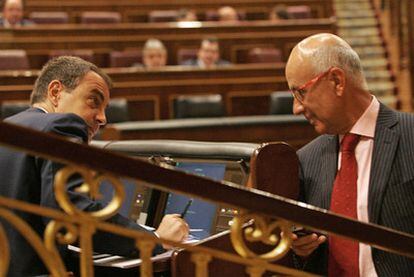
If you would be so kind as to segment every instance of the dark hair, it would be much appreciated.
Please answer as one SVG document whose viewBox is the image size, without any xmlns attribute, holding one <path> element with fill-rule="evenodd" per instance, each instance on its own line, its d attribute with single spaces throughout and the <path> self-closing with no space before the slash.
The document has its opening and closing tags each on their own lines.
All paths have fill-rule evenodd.
<svg viewBox="0 0 414 277">
<path fill-rule="evenodd" d="M 202 39 L 201 44 L 201 46 L 204 42 L 213 43 L 217 43 L 218 45 L 219 41 L 217 37 L 206 37 Z"/>
<path fill-rule="evenodd" d="M 110 89 L 112 86 L 112 82 L 109 76 L 100 69 L 97 66 L 78 57 L 68 56 L 60 56 L 49 61 L 44 65 L 34 85 L 34 88 L 31 94 L 30 101 L 32 105 L 46 100 L 48 88 L 51 81 L 55 80 L 59 80 L 67 90 L 71 91 L 77 87 L 77 86 L 87 73 L 91 71 L 97 73 L 105 81 Z"/>
<path fill-rule="evenodd" d="M 195 16 L 196 18 L 197 16 L 194 10 L 183 8 L 179 10 L 178 11 L 177 16 L 177 20 L 186 19 L 187 15 L 193 13 Z"/>
<path fill-rule="evenodd" d="M 281 19 L 291 19 L 291 15 L 288 13 L 287 8 L 285 5 L 281 4 L 280 5 L 276 5 L 272 10 L 271 13 L 273 13 L 276 18 Z"/>
</svg>

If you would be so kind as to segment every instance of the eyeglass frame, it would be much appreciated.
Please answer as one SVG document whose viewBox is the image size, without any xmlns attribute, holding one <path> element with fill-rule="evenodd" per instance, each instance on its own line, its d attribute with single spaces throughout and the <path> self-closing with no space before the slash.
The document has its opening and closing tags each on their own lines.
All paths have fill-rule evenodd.
<svg viewBox="0 0 414 277">
<path fill-rule="evenodd" d="M 291 88 L 290 90 L 294 98 L 300 102 L 302 104 L 304 100 L 305 95 L 307 91 L 306 90 L 308 89 L 329 73 L 333 67 L 330 67 L 329 69 L 319 74 L 315 77 L 297 88 Z"/>
</svg>

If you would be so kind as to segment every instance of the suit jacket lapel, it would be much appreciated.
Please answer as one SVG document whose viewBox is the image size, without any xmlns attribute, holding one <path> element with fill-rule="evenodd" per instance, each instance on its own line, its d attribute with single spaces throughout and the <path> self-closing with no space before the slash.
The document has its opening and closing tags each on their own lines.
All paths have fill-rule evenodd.
<svg viewBox="0 0 414 277">
<path fill-rule="evenodd" d="M 334 180 L 337 172 L 338 154 L 338 147 L 339 145 L 338 140 L 338 136 L 332 135 L 328 137 L 328 141 L 325 149 L 323 154 L 324 158 L 323 159 L 322 170 L 321 174 L 324 174 L 323 187 L 322 185 L 321 189 L 325 190 L 322 195 L 324 196 L 321 204 L 324 209 L 329 209 L 330 205 L 330 201 L 331 197 Z"/>
<path fill-rule="evenodd" d="M 395 112 L 381 104 L 376 126 L 374 141 L 374 146 L 371 166 L 368 201 L 369 221 L 373 223 L 378 223 L 378 219 L 381 207 L 384 191 L 386 189 L 390 176 L 394 158 L 396 152 L 400 134 L 391 128 L 398 123 Z"/>
</svg>

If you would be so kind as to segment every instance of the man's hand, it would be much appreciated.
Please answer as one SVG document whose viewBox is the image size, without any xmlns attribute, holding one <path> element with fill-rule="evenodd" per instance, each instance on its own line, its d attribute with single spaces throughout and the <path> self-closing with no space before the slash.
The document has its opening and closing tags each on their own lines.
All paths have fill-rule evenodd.
<svg viewBox="0 0 414 277">
<path fill-rule="evenodd" d="M 189 227 L 187 223 L 181 218 L 179 214 L 169 214 L 164 216 L 157 230 L 155 231 L 158 236 L 163 239 L 170 240 L 176 242 L 181 242 L 185 240 L 188 236 L 189 232 Z M 173 248 L 169 245 L 163 244 L 162 246 L 167 249 Z"/>
<path fill-rule="evenodd" d="M 319 235 L 315 233 L 314 233 L 300 237 L 299 238 L 296 234 L 292 233 L 292 245 L 291 247 L 295 254 L 303 258 L 306 258 L 316 250 L 320 244 L 324 243 L 327 239 L 327 237 L 323 235 Z"/>
</svg>

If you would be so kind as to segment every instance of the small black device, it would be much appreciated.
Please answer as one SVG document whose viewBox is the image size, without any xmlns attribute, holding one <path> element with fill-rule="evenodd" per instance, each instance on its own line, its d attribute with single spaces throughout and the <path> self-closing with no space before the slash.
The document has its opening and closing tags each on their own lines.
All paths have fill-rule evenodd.
<svg viewBox="0 0 414 277">
<path fill-rule="evenodd" d="M 303 227 L 297 226 L 293 226 L 291 231 L 299 237 L 310 235 L 314 233 L 318 235 L 318 236 L 321 235 L 317 232 L 312 230 L 306 229 Z"/>
</svg>

